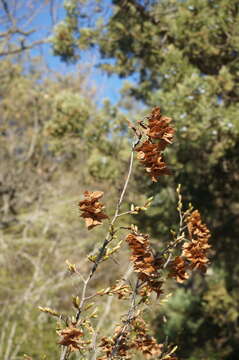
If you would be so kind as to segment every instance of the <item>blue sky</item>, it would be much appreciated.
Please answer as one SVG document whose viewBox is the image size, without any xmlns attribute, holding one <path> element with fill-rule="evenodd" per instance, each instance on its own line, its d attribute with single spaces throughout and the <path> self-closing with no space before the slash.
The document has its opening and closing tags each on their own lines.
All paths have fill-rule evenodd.
<svg viewBox="0 0 239 360">
<path fill-rule="evenodd" d="M 109 98 L 112 103 L 116 103 L 120 98 L 120 88 L 122 87 L 123 81 L 116 75 L 108 76 L 95 66 L 90 73 L 90 83 L 99 88 L 98 95 L 100 104 L 104 98 Z M 31 51 L 32 56 L 42 55 L 49 68 L 62 74 L 73 73 L 77 70 L 77 64 L 73 65 L 68 65 L 61 61 L 58 57 L 54 56 L 50 45 L 46 44 Z M 52 29 L 51 19 L 48 6 L 45 6 L 34 19 L 32 23 L 28 25 L 28 29 L 35 28 L 38 30 L 31 36 L 31 40 L 36 40 L 50 35 L 49 29 Z M 99 54 L 96 50 L 93 53 L 92 50 L 82 53 L 80 63 L 88 65 L 92 63 L 96 65 L 100 59 Z M 62 3 L 57 12 L 58 20 L 59 22 L 63 19 L 65 14 L 63 6 L 63 1 L 59 0 L 59 3 Z M 25 11 L 24 6 L 20 9 L 23 13 Z M 107 2 L 110 0 L 104 0 Z"/>
</svg>

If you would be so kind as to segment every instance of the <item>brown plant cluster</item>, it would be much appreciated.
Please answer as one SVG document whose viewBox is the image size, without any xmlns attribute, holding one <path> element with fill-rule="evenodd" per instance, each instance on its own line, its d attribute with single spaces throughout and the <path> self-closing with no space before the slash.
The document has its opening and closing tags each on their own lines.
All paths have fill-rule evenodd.
<svg viewBox="0 0 239 360">
<path fill-rule="evenodd" d="M 156 292 L 158 297 L 162 292 L 162 285 L 163 283 L 160 279 L 160 272 L 163 263 L 161 259 L 156 258 L 153 253 L 149 240 L 149 236 L 145 234 L 139 234 L 133 231 L 127 235 L 126 240 L 132 252 L 131 258 L 130 258 L 134 265 L 134 269 L 138 274 L 138 279 L 141 280 L 142 284 L 140 291 L 141 291 L 141 295 L 150 295 L 152 291 Z"/>
<path fill-rule="evenodd" d="M 130 348 L 140 351 L 146 358 L 157 357 L 161 355 L 163 346 L 162 344 L 158 344 L 155 338 L 147 333 L 148 329 L 145 322 L 142 318 L 138 317 L 140 318 L 135 319 L 132 325 L 135 335 Z"/>
<path fill-rule="evenodd" d="M 208 249 L 211 247 L 208 243 L 210 236 L 210 232 L 205 224 L 202 223 L 201 217 L 199 212 L 200 211 L 196 210 L 186 217 L 186 222 L 190 240 L 189 242 L 185 242 L 182 247 L 182 252 L 181 256 L 177 256 L 170 264 L 170 277 L 174 277 L 179 283 L 181 283 L 189 278 L 187 270 L 191 270 L 198 269 L 204 273 L 206 272 L 207 267 L 209 260 L 207 256 Z"/>
<path fill-rule="evenodd" d="M 117 326 L 112 337 L 102 337 L 99 344 L 102 354 L 97 360 L 119 359 L 126 360 L 133 358 L 136 352 L 140 352 L 144 357 L 165 360 L 178 360 L 173 355 L 177 347 L 170 348 L 168 344 L 158 344 L 155 338 L 149 334 L 146 324 L 141 317 L 144 310 L 145 304 L 149 304 L 149 298 L 152 293 L 156 293 L 157 299 L 163 292 L 162 288 L 165 280 L 165 271 L 170 270 L 169 276 L 175 278 L 180 284 L 189 278 L 188 270 L 198 269 L 205 272 L 208 264 L 207 252 L 210 247 L 208 243 L 210 233 L 206 225 L 202 223 L 200 213 L 190 205 L 187 211 L 183 212 L 182 198 L 179 185 L 177 190 L 179 197 L 177 209 L 180 215 L 180 222 L 178 234 L 172 231 L 173 239 L 161 252 L 154 252 L 149 240 L 149 235 L 140 233 L 136 225 L 115 227 L 115 222 L 120 215 L 134 214 L 147 209 L 153 198 L 148 199 L 144 206 L 131 206 L 131 210 L 121 213 L 120 208 L 131 173 L 133 157 L 131 153 L 131 158 L 129 170 L 113 219 L 109 223 L 109 229 L 104 241 L 98 250 L 98 254 L 89 256 L 88 259 L 94 263 L 87 278 L 81 275 L 75 264 L 66 261 L 70 273 L 80 275 L 84 284 L 81 297 L 73 296 L 72 302 L 75 309 L 75 316 L 67 317 L 52 309 L 39 307 L 40 310 L 64 321 L 65 328 L 57 331 L 60 338 L 59 343 L 63 348 L 61 360 L 67 360 L 72 352 L 95 351 L 94 359 L 97 353 L 96 337 L 92 337 L 95 331 L 90 320 L 97 317 L 97 308 L 89 315 L 83 313 L 89 309 L 95 304 L 93 303 L 86 304 L 92 297 L 107 295 L 117 295 L 119 299 L 130 299 L 129 308 L 126 314 L 122 319 L 121 325 Z M 161 115 L 160 107 L 155 107 L 147 119 L 147 125 L 140 121 L 141 130 L 131 126 L 140 141 L 146 138 L 135 149 L 137 157 L 144 166 L 155 183 L 161 175 L 171 174 L 163 158 L 164 149 L 173 141 L 174 130 L 170 125 L 171 119 Z M 89 282 L 95 273 L 101 261 L 106 260 L 120 249 L 123 240 L 118 241 L 112 249 L 108 246 L 111 241 L 117 241 L 116 233 L 122 229 L 127 229 L 131 232 L 125 238 L 131 251 L 130 259 L 137 276 L 137 280 L 134 287 L 125 283 L 128 276 L 117 281 L 115 285 L 99 291 L 89 296 L 87 288 Z M 88 230 L 102 224 L 103 220 L 108 218 L 104 211 L 104 205 L 99 201 L 103 195 L 103 191 L 85 191 L 83 200 L 79 202 L 81 216 L 85 221 Z M 189 235 L 189 242 L 185 238 L 185 227 Z M 181 255 L 176 257 L 180 245 Z M 91 335 L 91 340 L 86 335 Z"/>
<path fill-rule="evenodd" d="M 104 355 L 96 360 L 105 360 L 111 358 L 114 352 L 117 349 L 118 358 L 121 359 L 127 360 L 132 358 L 132 351 L 139 351 L 147 358 L 157 357 L 161 355 L 163 346 L 162 344 L 158 344 L 155 338 L 147 333 L 148 329 L 144 320 L 140 317 L 133 319 L 130 325 L 130 330 L 125 330 L 123 326 L 118 326 L 115 330 L 115 332 L 112 338 L 106 337 L 102 337 L 100 346 Z"/>
<path fill-rule="evenodd" d="M 150 115 L 148 117 L 148 122 L 147 133 L 150 138 L 160 140 L 160 146 L 163 151 L 167 145 L 172 143 L 174 133 L 174 129 L 170 126 L 169 125 L 172 120 L 170 117 L 162 116 L 161 113 L 160 107 L 155 107 L 152 111 Z"/>
<path fill-rule="evenodd" d="M 82 212 L 81 217 L 85 218 L 85 223 L 88 229 L 89 230 L 93 228 L 98 225 L 102 225 L 102 220 L 106 219 L 109 217 L 103 212 L 104 208 L 105 208 L 103 204 L 99 202 L 99 199 L 103 196 L 103 192 L 101 191 L 95 191 L 91 192 L 89 191 L 85 191 L 84 194 L 85 199 L 79 202 L 79 207 Z"/>
<path fill-rule="evenodd" d="M 59 345 L 67 346 L 69 348 L 70 352 L 81 350 L 84 348 L 84 344 L 85 344 L 82 340 L 83 333 L 80 329 L 73 326 L 71 326 L 64 329 L 57 331 L 57 333 L 60 337 Z"/>
<path fill-rule="evenodd" d="M 196 210 L 191 213 L 191 215 L 187 217 L 186 221 L 189 234 L 191 241 L 184 244 L 183 247 L 183 251 L 182 255 L 186 257 L 186 259 L 190 261 L 191 264 L 190 269 L 199 269 L 203 272 L 205 272 L 209 261 L 207 257 L 208 248 L 212 247 L 207 243 L 211 235 L 209 230 L 206 225 L 202 223 L 201 217 L 199 212 L 200 211 Z"/>
<path fill-rule="evenodd" d="M 128 335 L 128 331 L 123 331 L 122 327 L 118 326 L 115 330 L 114 334 L 112 338 L 106 337 L 102 337 L 101 340 L 100 345 L 99 345 L 104 355 L 96 359 L 99 360 L 106 360 L 112 358 L 112 356 L 114 352 L 114 350 L 117 354 L 116 358 L 120 359 L 127 360 L 131 359 L 131 355 L 129 353 L 130 347 Z"/>
<path fill-rule="evenodd" d="M 136 148 L 137 153 L 138 151 L 137 159 L 144 165 L 146 170 L 150 175 L 152 179 L 153 183 L 158 181 L 158 177 L 162 175 L 170 175 L 170 170 L 168 169 L 163 157 L 162 152 L 159 147 L 158 144 L 154 144 L 152 143 L 148 140 L 144 141 L 139 147 Z"/>
<path fill-rule="evenodd" d="M 170 277 L 176 278 L 177 282 L 181 283 L 188 279 L 189 277 L 189 276 L 186 271 L 187 267 L 187 265 L 184 259 L 180 256 L 176 256 L 176 257 L 172 262 L 170 267 L 171 269 Z"/>
<path fill-rule="evenodd" d="M 161 115 L 160 107 L 155 107 L 152 111 L 148 118 L 148 125 L 145 126 L 142 122 L 139 123 L 141 126 L 143 134 L 147 136 L 147 140 L 143 141 L 144 142 L 134 149 L 138 152 L 137 157 L 140 162 L 144 165 L 147 172 L 150 175 L 153 182 L 157 182 L 159 177 L 162 175 L 167 175 L 171 174 L 171 173 L 166 164 L 163 157 L 163 151 L 165 150 L 166 146 L 172 143 L 173 137 L 175 130 L 169 125 L 172 119 Z"/>
</svg>

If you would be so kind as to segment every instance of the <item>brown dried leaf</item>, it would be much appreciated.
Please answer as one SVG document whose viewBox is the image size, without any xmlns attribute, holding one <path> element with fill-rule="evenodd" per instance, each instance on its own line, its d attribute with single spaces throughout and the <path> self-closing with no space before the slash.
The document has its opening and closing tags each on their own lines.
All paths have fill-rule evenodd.
<svg viewBox="0 0 239 360">
<path fill-rule="evenodd" d="M 65 346 L 69 347 L 70 351 L 72 352 L 77 351 L 83 349 L 85 345 L 81 338 L 82 338 L 84 332 L 79 329 L 72 326 L 71 326 L 61 330 L 57 331 L 57 333 L 60 337 L 60 339 L 59 344 Z"/>
<path fill-rule="evenodd" d="M 102 220 L 103 220 L 109 217 L 103 212 L 104 208 L 103 204 L 98 201 L 103 195 L 103 191 L 92 191 L 94 192 L 85 191 L 84 193 L 85 199 L 79 202 L 79 207 L 82 212 L 81 217 L 83 217 L 85 220 L 86 225 L 88 229 L 89 230 L 93 228 L 98 225 L 102 225 Z"/>
</svg>

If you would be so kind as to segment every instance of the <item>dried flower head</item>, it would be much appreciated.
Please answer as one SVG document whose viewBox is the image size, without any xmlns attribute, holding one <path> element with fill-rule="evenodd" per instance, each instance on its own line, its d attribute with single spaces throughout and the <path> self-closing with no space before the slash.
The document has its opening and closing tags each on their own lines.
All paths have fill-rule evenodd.
<svg viewBox="0 0 239 360">
<path fill-rule="evenodd" d="M 155 107 L 152 111 L 150 115 L 148 117 L 148 126 L 146 132 L 148 136 L 152 139 L 155 139 L 160 140 L 160 144 L 161 150 L 165 150 L 164 149 L 167 145 L 172 143 L 172 141 L 175 130 L 170 126 L 169 125 L 172 120 L 171 118 L 167 117 L 161 115 L 161 111 L 160 107 Z"/>
<path fill-rule="evenodd" d="M 79 329 L 72 326 L 71 326 L 61 330 L 57 331 L 58 334 L 61 338 L 59 342 L 60 345 L 67 346 L 71 352 L 82 350 L 84 347 L 84 343 L 82 340 L 83 332 Z"/>
<path fill-rule="evenodd" d="M 115 357 L 124 360 L 132 358 L 132 353 L 136 350 L 140 352 L 147 358 L 157 357 L 161 355 L 162 351 L 163 345 L 157 343 L 156 339 L 148 334 L 148 329 L 145 322 L 141 317 L 136 317 L 138 318 L 133 318 L 129 324 L 128 330 L 126 330 L 124 326 L 118 326 L 115 330 L 114 334 L 112 338 L 102 337 L 100 346 L 105 355 L 97 359 L 100 360 L 105 360 L 113 357 L 114 352 L 115 353 Z"/>
<path fill-rule="evenodd" d="M 112 338 L 107 337 L 103 337 L 101 338 L 101 342 L 99 346 L 101 347 L 102 351 L 105 355 L 97 359 L 98 360 L 104 360 L 113 358 L 113 354 L 114 352 L 117 354 L 115 358 L 127 360 L 132 358 L 131 357 L 128 351 L 130 350 L 130 345 L 128 335 L 128 331 L 123 330 L 122 326 L 118 326 L 115 330 L 114 334 Z"/>
<path fill-rule="evenodd" d="M 79 202 L 79 207 L 82 212 L 81 217 L 83 217 L 85 220 L 86 225 L 88 229 L 89 230 L 93 228 L 98 225 L 102 225 L 102 220 L 108 218 L 108 217 L 103 211 L 104 207 L 105 208 L 103 204 L 99 202 L 99 199 L 103 196 L 103 192 L 99 191 L 92 191 L 94 192 L 85 191 L 84 193 L 85 199 Z"/>
<path fill-rule="evenodd" d="M 142 318 L 138 318 L 133 321 L 132 326 L 135 336 L 132 340 L 131 348 L 135 349 L 141 352 L 146 358 L 157 357 L 161 355 L 163 346 L 162 344 L 158 344 L 155 338 L 147 333 L 148 329 L 146 325 L 146 324 Z"/>
<path fill-rule="evenodd" d="M 144 142 L 134 150 L 138 152 L 137 157 L 140 162 L 145 166 L 146 170 L 149 174 L 151 177 L 153 182 L 157 182 L 159 177 L 162 175 L 170 175 L 170 171 L 167 167 L 166 163 L 164 161 L 160 146 L 157 144 L 153 144 L 148 140 Z"/>
<path fill-rule="evenodd" d="M 200 238 L 200 241 L 207 242 L 211 235 L 209 230 L 206 225 L 202 223 L 201 216 L 198 210 L 194 210 L 187 218 L 187 225 L 189 234 L 191 239 L 199 240 Z"/>
<path fill-rule="evenodd" d="M 189 234 L 191 241 L 184 244 L 183 247 L 183 251 L 182 255 L 186 257 L 191 263 L 191 269 L 199 269 L 204 272 L 206 271 L 206 266 L 209 261 L 207 257 L 207 250 L 211 247 L 208 243 L 210 236 L 210 232 L 205 224 L 202 223 L 200 214 L 198 210 L 194 210 L 189 217 L 188 215 L 186 220 Z"/>
<path fill-rule="evenodd" d="M 186 263 L 184 259 L 182 257 L 178 256 L 172 261 L 170 268 L 171 266 L 171 271 L 169 276 L 172 277 L 176 278 L 177 282 L 181 283 L 189 278 L 189 276 L 186 272 Z"/>
<path fill-rule="evenodd" d="M 132 251 L 131 259 L 134 265 L 134 270 L 137 272 L 146 274 L 146 276 L 151 274 L 158 270 L 155 268 L 154 263 L 154 257 L 151 250 L 148 238 L 148 235 L 130 233 L 130 234 L 127 235 L 126 240 L 130 247 Z"/>
<path fill-rule="evenodd" d="M 160 270 L 162 267 L 162 262 L 158 259 L 156 259 L 152 251 L 149 241 L 149 236 L 145 234 L 139 234 L 132 232 L 126 236 L 126 240 L 132 252 L 131 258 L 130 258 L 134 265 L 134 270 L 138 273 L 138 277 L 142 282 L 141 294 L 149 295 L 152 291 L 156 292 L 158 296 L 163 292 L 161 288 L 163 283 L 159 280 L 160 274 Z"/>
<path fill-rule="evenodd" d="M 163 152 L 168 144 L 172 143 L 173 136 L 175 131 L 170 125 L 171 118 L 162 116 L 161 111 L 159 107 L 155 107 L 147 118 L 149 123 L 146 125 L 140 122 L 142 129 L 142 135 L 139 136 L 139 141 L 143 135 L 143 134 L 147 136 L 147 140 L 145 140 L 142 144 L 135 148 L 135 151 L 138 152 L 137 157 L 144 166 L 154 182 L 157 182 L 159 177 L 163 175 L 168 175 L 171 173 L 168 168 L 163 158 Z"/>
</svg>

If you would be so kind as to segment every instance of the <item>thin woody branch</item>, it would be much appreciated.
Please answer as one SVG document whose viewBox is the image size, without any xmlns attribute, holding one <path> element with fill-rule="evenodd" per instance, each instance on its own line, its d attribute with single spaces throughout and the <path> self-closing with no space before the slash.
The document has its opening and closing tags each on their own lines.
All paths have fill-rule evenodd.
<svg viewBox="0 0 239 360">
<path fill-rule="evenodd" d="M 37 40 L 31 43 L 26 45 L 24 41 L 22 41 L 21 45 L 18 47 L 14 49 L 4 50 L 6 51 L 0 51 L 0 57 L 1 57 L 9 55 L 14 55 L 22 52 L 23 51 L 31 49 L 37 46 L 46 44 L 50 42 L 50 40 L 48 39 L 40 39 L 42 40 Z"/>
<path fill-rule="evenodd" d="M 88 298 L 86 295 L 87 288 L 91 279 L 96 271 L 101 261 L 105 254 L 108 244 L 112 241 L 114 234 L 113 230 L 113 226 L 119 215 L 120 209 L 126 192 L 130 177 L 132 173 L 133 166 L 134 150 L 134 144 L 130 156 L 129 167 L 125 182 L 123 188 L 116 206 L 116 209 L 113 217 L 109 225 L 110 230 L 108 232 L 102 246 L 99 250 L 97 257 L 93 266 L 87 278 L 84 283 L 82 291 L 80 304 L 75 316 L 76 320 L 76 326 L 79 321 L 81 313 L 83 309 L 84 305 Z M 63 354 L 62 352 L 60 360 L 67 360 L 70 354 L 63 349 Z"/>
</svg>

